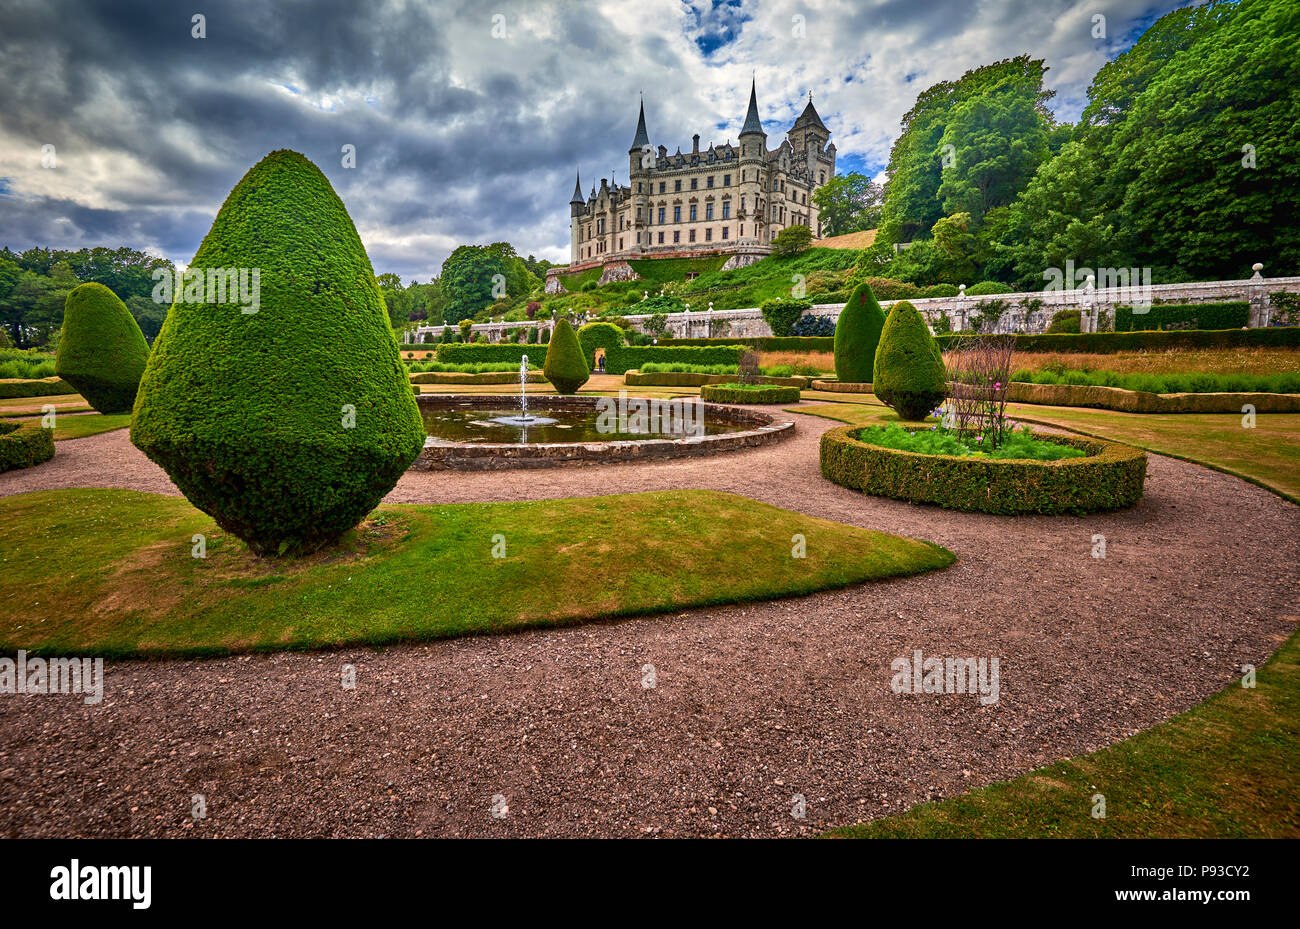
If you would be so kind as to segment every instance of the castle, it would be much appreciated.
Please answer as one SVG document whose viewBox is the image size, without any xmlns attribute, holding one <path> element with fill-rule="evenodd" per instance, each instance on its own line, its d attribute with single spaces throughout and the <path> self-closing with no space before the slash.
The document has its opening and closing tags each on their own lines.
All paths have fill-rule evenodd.
<svg viewBox="0 0 1300 929">
<path fill-rule="evenodd" d="M 700 135 L 693 135 L 692 152 L 669 155 L 665 146 L 651 147 L 642 103 L 629 156 L 629 184 L 614 185 L 606 178 L 584 198 L 579 174 L 571 201 L 571 264 L 556 270 L 569 273 L 596 266 L 606 266 L 602 281 L 634 277 L 623 262 L 630 258 L 687 257 L 714 254 L 732 255 L 725 267 L 746 265 L 770 253 L 770 241 L 779 231 L 794 224 L 809 226 L 817 238 L 821 231 L 813 193 L 835 174 L 836 149 L 811 100 L 776 149 L 769 150 L 758 112 L 756 86 L 752 85 L 748 110 L 735 147 L 729 142 L 700 149 Z M 548 274 L 548 291 L 558 290 L 559 281 Z"/>
</svg>

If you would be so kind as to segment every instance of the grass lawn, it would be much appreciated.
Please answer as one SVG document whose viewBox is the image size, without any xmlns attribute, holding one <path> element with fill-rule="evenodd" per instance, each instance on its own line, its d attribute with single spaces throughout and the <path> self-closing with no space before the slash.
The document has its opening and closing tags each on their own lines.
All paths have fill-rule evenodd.
<svg viewBox="0 0 1300 929">
<path fill-rule="evenodd" d="M 93 412 L 85 415 L 55 415 L 54 440 L 75 439 L 128 427 L 131 420 L 131 413 L 106 415 Z"/>
<path fill-rule="evenodd" d="M 45 405 L 52 405 L 58 413 L 69 412 L 92 411 L 84 399 L 78 393 L 40 397 L 0 399 L 0 417 L 11 417 L 43 414 Z"/>
<path fill-rule="evenodd" d="M 1014 353 L 1012 371 L 1023 368 L 1036 371 L 1051 367 L 1070 370 L 1113 371 L 1119 373 L 1164 374 L 1205 373 L 1234 374 L 1282 374 L 1300 372 L 1300 350 L 1266 347 L 1243 347 L 1222 349 L 1170 349 L 1162 351 L 1132 351 L 1107 354 L 1065 353 Z"/>
<path fill-rule="evenodd" d="M 1054 425 L 1092 436 L 1123 442 L 1154 452 L 1200 464 L 1237 476 L 1273 491 L 1293 502 L 1300 503 L 1300 414 L 1257 414 L 1255 429 L 1242 428 L 1242 414 L 1137 414 L 1111 411 L 1024 404 L 1008 404 L 1008 414 L 1017 420 Z M 896 414 L 873 399 L 864 401 L 855 399 L 799 408 L 797 412 L 854 424 L 871 425 L 896 420 Z M 805 399 L 820 399 L 828 395 L 805 391 Z"/>
<path fill-rule="evenodd" d="M 183 499 L 108 488 L 45 491 L 0 498 L 0 525 L 7 527 L 0 555 L 0 651 L 85 655 L 193 655 L 454 637 L 797 594 L 944 567 L 955 559 L 951 552 L 927 543 L 817 519 L 726 493 L 692 490 L 515 503 L 382 506 L 333 548 L 296 561 L 262 560 Z M 192 558 L 192 535 L 207 536 L 207 558 Z M 806 558 L 791 557 L 793 535 L 806 537 Z M 494 537 L 504 537 L 506 558 L 493 557 Z"/>
<path fill-rule="evenodd" d="M 994 784 L 945 801 L 923 804 L 897 815 L 832 831 L 828 836 L 845 838 L 1046 837 L 1083 838 L 1205 838 L 1300 837 L 1300 796 L 1295 789 L 1294 772 L 1300 764 L 1300 635 L 1293 635 L 1257 673 L 1256 688 L 1233 685 L 1186 713 L 1102 750 L 1042 768 L 1010 781 Z M 1105 796 L 1106 818 L 1091 817 L 1093 794 Z"/>
</svg>

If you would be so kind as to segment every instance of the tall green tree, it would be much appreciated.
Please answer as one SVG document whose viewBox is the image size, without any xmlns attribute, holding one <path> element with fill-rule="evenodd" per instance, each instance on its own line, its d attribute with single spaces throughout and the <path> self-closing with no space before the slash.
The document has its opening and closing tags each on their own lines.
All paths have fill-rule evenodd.
<svg viewBox="0 0 1300 929">
<path fill-rule="evenodd" d="M 883 195 L 881 186 L 858 172 L 833 177 L 815 191 L 811 199 L 818 208 L 823 236 L 834 236 L 876 228 L 880 220 L 880 205 Z"/>
</svg>

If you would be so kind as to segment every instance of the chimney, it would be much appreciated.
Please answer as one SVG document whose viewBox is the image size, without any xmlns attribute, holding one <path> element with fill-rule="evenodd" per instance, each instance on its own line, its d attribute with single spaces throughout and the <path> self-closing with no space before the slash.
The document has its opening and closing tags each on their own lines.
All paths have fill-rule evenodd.
<svg viewBox="0 0 1300 929">
<path fill-rule="evenodd" d="M 692 154 L 698 154 L 699 150 L 699 146 L 700 134 L 693 134 L 693 143 Z"/>
</svg>

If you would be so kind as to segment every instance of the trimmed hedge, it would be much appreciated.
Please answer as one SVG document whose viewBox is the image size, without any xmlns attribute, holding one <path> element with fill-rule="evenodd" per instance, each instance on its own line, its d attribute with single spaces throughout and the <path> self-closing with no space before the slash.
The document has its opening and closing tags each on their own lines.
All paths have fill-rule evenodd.
<svg viewBox="0 0 1300 929">
<path fill-rule="evenodd" d="M 99 283 L 89 282 L 77 286 L 67 294 L 56 362 L 56 373 L 79 392 L 91 407 L 104 415 L 131 412 L 150 350 L 140 327 L 124 304 L 113 291 Z"/>
<path fill-rule="evenodd" d="M 41 426 L 35 423 L 24 423 L 0 421 L 0 472 L 30 467 L 51 459 L 55 452 L 53 430 Z"/>
<path fill-rule="evenodd" d="M 834 347 L 834 336 L 802 337 L 792 336 L 783 338 L 771 337 L 688 338 L 676 339 L 660 339 L 659 347 L 704 347 L 726 345 L 737 345 L 758 351 L 821 352 L 832 352 Z"/>
<path fill-rule="evenodd" d="M 1249 323 L 1249 303 L 1244 301 L 1194 304 L 1153 304 L 1146 313 L 1136 314 L 1133 306 L 1115 306 L 1114 328 L 1117 332 L 1166 330 L 1166 327 L 1195 321 L 1195 330 L 1212 330 L 1239 329 Z"/>
<path fill-rule="evenodd" d="M 872 393 L 872 383 L 830 381 L 817 379 L 811 382 L 811 389 L 829 392 L 844 393 Z"/>
<path fill-rule="evenodd" d="M 1007 395 L 1010 402 L 1105 409 L 1134 413 L 1241 413 L 1244 404 L 1252 404 L 1259 413 L 1300 412 L 1300 394 L 1224 392 L 1160 394 L 1112 387 L 1057 384 L 1038 384 L 1012 381 L 1009 386 Z"/>
<path fill-rule="evenodd" d="M 75 395 L 78 391 L 62 379 L 53 378 L 51 379 L 31 380 L 0 382 L 0 399 L 9 399 L 45 396 Z"/>
<path fill-rule="evenodd" d="M 835 483 L 875 496 L 939 505 L 946 508 L 1004 515 L 1043 514 L 1081 514 L 1126 508 L 1137 503 L 1143 495 L 1147 456 L 1143 450 L 1113 442 L 1052 434 L 1050 440 L 1086 450 L 1087 457 L 1047 461 L 918 454 L 866 444 L 855 438 L 861 426 L 844 426 L 827 431 L 820 440 L 821 475 Z"/>
<path fill-rule="evenodd" d="M 187 498 L 260 555 L 296 555 L 316 551 L 356 525 L 393 487 L 424 446 L 423 424 L 366 251 L 344 206 L 323 173 L 303 155 L 283 150 L 270 153 L 242 178 L 222 205 L 190 268 L 260 268 L 260 310 L 246 315 L 239 304 L 174 301 L 155 343 L 140 386 L 131 429 L 131 441 L 166 471 Z"/>
<path fill-rule="evenodd" d="M 410 383 L 415 384 L 450 384 L 473 385 L 518 384 L 519 376 L 517 372 L 486 372 L 477 374 L 458 372 L 422 372 L 410 376 Z M 526 383 L 546 383 L 546 379 L 541 371 L 530 369 Z"/>
<path fill-rule="evenodd" d="M 760 314 L 772 331 L 775 337 L 782 338 L 791 337 L 793 327 L 807 309 L 812 309 L 812 302 L 805 299 L 780 298 L 764 301 L 760 307 Z"/>
<path fill-rule="evenodd" d="M 707 374 L 691 372 L 648 372 L 630 371 L 623 375 L 627 386 L 639 386 L 696 387 L 710 384 L 735 383 L 736 374 Z M 780 377 L 760 376 L 757 383 L 784 386 L 790 386 L 802 389 L 807 388 L 812 379 L 804 376 Z"/>
<path fill-rule="evenodd" d="M 452 364 L 465 364 L 513 362 L 517 367 L 524 355 L 529 355 L 530 367 L 540 367 L 546 351 L 537 345 L 510 343 L 439 343 L 436 348 L 436 361 Z"/>
<path fill-rule="evenodd" d="M 1300 347 L 1300 327 L 1271 327 L 1243 329 L 1113 332 L 1066 334 L 1013 335 L 1014 350 L 1020 352 L 1050 352 L 1103 354 L 1142 350 L 1157 351 L 1175 348 Z M 980 338 L 969 333 L 958 334 L 935 335 L 940 348 L 946 351 L 960 338 Z"/>
<path fill-rule="evenodd" d="M 606 346 L 606 373 L 620 375 L 650 362 L 693 364 L 737 364 L 743 347 L 738 340 L 722 340 L 703 345 L 663 344 L 642 346 L 616 345 Z M 438 346 L 438 361 L 461 364 L 506 361 L 518 362 L 522 355 L 529 354 L 532 365 L 538 353 L 538 346 L 502 344 L 456 344 Z"/>
<path fill-rule="evenodd" d="M 606 365 L 608 374 L 609 354 L 613 349 L 627 344 L 626 335 L 620 327 L 608 322 L 593 322 L 582 326 L 578 331 L 578 338 L 589 370 L 596 370 L 595 353 L 597 349 L 604 349 L 606 353 Z"/>
<path fill-rule="evenodd" d="M 886 318 L 869 285 L 864 281 L 854 290 L 839 316 L 834 340 L 834 363 L 837 380 L 849 383 L 866 383 L 872 380 L 876 354 Z"/>
<path fill-rule="evenodd" d="M 707 402 L 742 404 L 774 404 L 797 403 L 800 399 L 800 388 L 793 386 L 761 385 L 754 387 L 744 387 L 734 383 L 712 384 L 701 386 L 700 397 Z"/>
<path fill-rule="evenodd" d="M 575 394 L 590 378 L 590 368 L 583 355 L 582 348 L 572 327 L 566 319 L 560 319 L 556 325 L 546 353 L 543 372 L 558 394 Z"/>
</svg>

